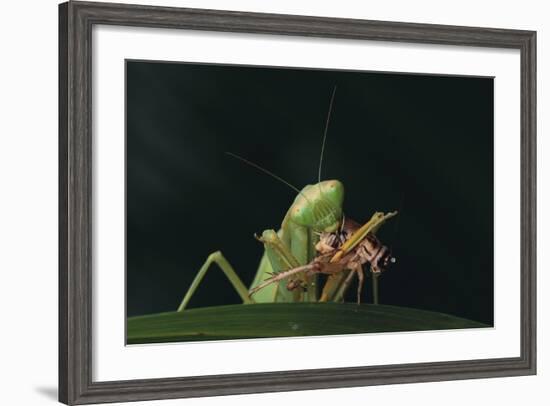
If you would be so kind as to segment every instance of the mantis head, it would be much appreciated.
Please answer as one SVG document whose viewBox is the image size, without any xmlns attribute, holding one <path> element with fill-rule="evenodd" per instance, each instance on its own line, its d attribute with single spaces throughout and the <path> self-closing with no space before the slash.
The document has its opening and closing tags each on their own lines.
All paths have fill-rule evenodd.
<svg viewBox="0 0 550 406">
<path fill-rule="evenodd" d="M 292 221 L 299 225 L 310 228 L 318 232 L 335 232 L 340 227 L 342 219 L 342 209 L 344 194 L 344 186 L 339 180 L 326 180 L 313 185 L 309 185 L 303 188 L 296 198 L 290 210 L 290 214 Z"/>
<path fill-rule="evenodd" d="M 342 207 L 344 195 L 344 188 L 342 183 L 337 180 L 331 180 L 321 181 L 323 157 L 332 108 L 333 103 L 336 90 L 336 85 L 332 93 L 324 131 L 318 170 L 318 183 L 314 185 L 308 185 L 300 192 L 290 210 L 291 218 L 294 222 L 320 233 L 325 232 L 331 233 L 336 231 L 341 227 L 343 215 Z"/>
</svg>

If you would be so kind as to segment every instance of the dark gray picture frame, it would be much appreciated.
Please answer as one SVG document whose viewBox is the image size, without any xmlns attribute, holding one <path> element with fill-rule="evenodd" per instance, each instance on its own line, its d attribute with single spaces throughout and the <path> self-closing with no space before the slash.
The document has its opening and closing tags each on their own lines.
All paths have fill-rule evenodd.
<svg viewBox="0 0 550 406">
<path fill-rule="evenodd" d="M 69 2 L 59 6 L 59 401 L 68 404 L 79 404 L 207 396 L 434 381 L 525 375 L 536 373 L 536 86 L 536 32 L 528 31 L 343 19 L 113 4 L 103 3 Z M 96 382 L 92 381 L 92 255 L 92 126 L 91 74 L 92 58 L 92 28 L 94 24 L 164 28 L 353 39 L 519 49 L 521 56 L 521 327 L 521 355 L 516 358 L 482 359 L 458 361 L 324 369 L 122 381 Z"/>
</svg>

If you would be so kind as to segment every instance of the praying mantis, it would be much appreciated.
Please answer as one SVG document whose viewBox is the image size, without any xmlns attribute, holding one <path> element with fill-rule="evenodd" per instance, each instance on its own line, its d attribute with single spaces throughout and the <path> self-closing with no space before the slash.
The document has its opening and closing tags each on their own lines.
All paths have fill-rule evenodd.
<svg viewBox="0 0 550 406">
<path fill-rule="evenodd" d="M 397 212 L 377 212 L 362 226 L 343 215 L 344 185 L 338 180 L 321 180 L 322 161 L 336 87 L 333 88 L 323 137 L 317 183 L 306 186 L 300 190 L 283 179 L 256 164 L 234 154 L 228 154 L 280 181 L 297 192 L 297 196 L 284 217 L 279 230 L 269 229 L 256 238 L 263 244 L 264 252 L 250 288 L 246 287 L 229 262 L 219 250 L 210 254 L 195 277 L 178 308 L 178 312 L 184 311 L 207 272 L 215 263 L 220 268 L 240 297 L 244 304 L 283 302 L 343 302 L 345 293 L 356 275 L 359 279 L 357 298 L 359 304 L 364 277 L 362 266 L 369 263 L 373 274 L 373 288 L 374 302 L 377 303 L 377 275 L 395 260 L 388 249 L 376 238 L 375 233 L 386 221 L 395 216 Z M 320 289 L 319 283 L 321 274 L 327 275 L 325 285 Z"/>
</svg>

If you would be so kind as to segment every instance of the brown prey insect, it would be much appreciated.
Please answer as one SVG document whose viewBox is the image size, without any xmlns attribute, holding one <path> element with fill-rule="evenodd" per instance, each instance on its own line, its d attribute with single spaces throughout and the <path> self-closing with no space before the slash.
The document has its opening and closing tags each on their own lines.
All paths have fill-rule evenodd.
<svg viewBox="0 0 550 406">
<path fill-rule="evenodd" d="M 288 280 L 287 289 L 292 290 L 305 287 L 300 280 L 292 277 L 303 272 L 307 275 L 322 274 L 328 275 L 327 282 L 324 287 L 319 301 L 326 301 L 331 297 L 337 296 L 342 300 L 355 275 L 358 277 L 357 302 L 359 304 L 364 283 L 364 276 L 363 265 L 369 264 L 375 281 L 378 275 L 397 260 L 391 255 L 391 250 L 380 242 L 375 233 L 386 220 L 397 215 L 396 211 L 385 214 L 377 211 L 366 224 L 362 226 L 350 219 L 345 218 L 342 222 L 340 229 L 334 232 L 324 232 L 319 234 L 319 241 L 316 245 L 317 256 L 309 263 L 305 265 L 274 274 L 250 291 L 251 295 L 269 285 L 282 280 Z M 373 282 L 374 303 L 378 302 L 377 288 Z"/>
</svg>

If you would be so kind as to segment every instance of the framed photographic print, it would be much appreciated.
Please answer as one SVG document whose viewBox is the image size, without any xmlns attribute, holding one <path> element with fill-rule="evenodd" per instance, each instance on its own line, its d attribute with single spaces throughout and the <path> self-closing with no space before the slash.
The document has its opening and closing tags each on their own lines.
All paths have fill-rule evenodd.
<svg viewBox="0 0 550 406">
<path fill-rule="evenodd" d="M 74 404 L 203 396 L 534 374 L 536 370 L 535 305 L 535 32 L 526 31 L 81 2 L 60 4 L 60 402 Z"/>
</svg>

